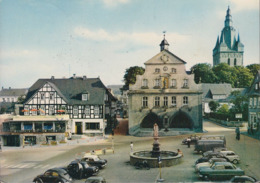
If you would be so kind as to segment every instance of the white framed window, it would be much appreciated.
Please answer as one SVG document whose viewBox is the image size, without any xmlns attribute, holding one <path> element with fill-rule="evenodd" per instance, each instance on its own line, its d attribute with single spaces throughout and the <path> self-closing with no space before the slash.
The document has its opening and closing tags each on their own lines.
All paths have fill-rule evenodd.
<svg viewBox="0 0 260 183">
<path fill-rule="evenodd" d="M 185 96 L 183 98 L 183 105 L 188 105 L 188 98 L 189 97 Z"/>
<path fill-rule="evenodd" d="M 256 83 L 255 86 L 255 90 L 258 90 L 258 83 Z"/>
<path fill-rule="evenodd" d="M 184 87 L 188 87 L 188 79 L 184 79 L 183 86 Z"/>
<path fill-rule="evenodd" d="M 155 86 L 158 87 L 160 86 L 160 79 L 155 79 Z"/>
<path fill-rule="evenodd" d="M 84 112 L 86 116 L 89 116 L 90 114 L 90 107 L 89 106 L 85 106 L 85 108 Z"/>
<path fill-rule="evenodd" d="M 164 101 L 162 102 L 164 102 L 163 104 L 166 108 L 168 105 L 168 97 L 166 96 L 164 96 Z"/>
<path fill-rule="evenodd" d="M 51 105 L 49 107 L 49 115 L 54 115 L 55 113 L 54 107 L 55 106 Z"/>
<path fill-rule="evenodd" d="M 148 108 L 148 97 L 143 97 L 142 100 L 142 107 L 146 108 L 147 106 Z"/>
<path fill-rule="evenodd" d="M 45 106 L 43 105 L 41 105 L 39 109 L 40 113 L 40 115 L 45 115 Z"/>
<path fill-rule="evenodd" d="M 94 110 L 94 114 L 97 115 L 99 115 L 99 106 L 95 106 Z"/>
<path fill-rule="evenodd" d="M 160 73 L 160 69 L 158 68 L 156 68 L 155 71 L 155 73 Z"/>
<path fill-rule="evenodd" d="M 104 99 L 106 101 L 108 101 L 108 94 L 105 94 Z"/>
<path fill-rule="evenodd" d="M 171 79 L 170 86 L 171 87 L 176 87 L 177 86 L 177 82 L 176 79 Z"/>
<path fill-rule="evenodd" d="M 88 101 L 89 99 L 88 98 L 88 94 L 86 93 L 87 94 L 82 94 L 82 101 Z"/>
<path fill-rule="evenodd" d="M 43 100 L 45 99 L 45 94 L 46 93 L 42 92 L 40 94 L 40 99 Z"/>
<path fill-rule="evenodd" d="M 176 69 L 175 68 L 171 68 L 171 72 L 174 73 L 176 73 Z"/>
<path fill-rule="evenodd" d="M 24 115 L 29 115 L 29 109 L 26 105 L 26 107 L 24 107 Z"/>
<path fill-rule="evenodd" d="M 160 105 L 160 97 L 158 96 L 155 97 L 155 101 L 154 105 L 155 107 L 159 107 Z"/>
<path fill-rule="evenodd" d="M 171 97 L 172 101 L 171 99 L 171 104 L 172 106 L 176 106 L 177 105 L 177 101 L 176 96 L 173 96 Z"/>
<path fill-rule="evenodd" d="M 37 115 L 37 111 L 38 111 L 36 106 L 32 106 L 31 112 L 32 110 L 32 115 Z"/>
<path fill-rule="evenodd" d="M 142 86 L 144 87 L 148 87 L 148 80 L 147 79 L 143 79 Z"/>
<path fill-rule="evenodd" d="M 54 92 L 50 92 L 50 100 L 54 100 Z"/>
<path fill-rule="evenodd" d="M 78 108 L 79 107 L 75 106 L 73 108 L 73 115 L 78 115 Z"/>
</svg>

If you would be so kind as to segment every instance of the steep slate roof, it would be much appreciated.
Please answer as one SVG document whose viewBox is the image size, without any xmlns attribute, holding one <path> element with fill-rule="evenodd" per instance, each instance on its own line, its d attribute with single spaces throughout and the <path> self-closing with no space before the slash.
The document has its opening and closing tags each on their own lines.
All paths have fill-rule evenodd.
<svg viewBox="0 0 260 183">
<path fill-rule="evenodd" d="M 0 92 L 0 96 L 18 96 L 18 97 L 22 95 L 26 95 L 28 90 L 29 89 L 14 89 L 16 88 L 12 89 L 13 88 L 9 89 L 5 89 L 3 88 Z"/>
<path fill-rule="evenodd" d="M 83 104 L 81 105 L 91 104 L 95 105 L 96 104 L 104 104 L 104 96 L 107 90 L 105 86 L 99 78 L 85 78 L 87 79 L 79 78 L 71 78 L 67 79 L 40 79 L 33 84 L 29 89 L 28 93 L 26 97 L 26 102 L 41 88 L 45 85 L 43 84 L 49 83 L 59 94 L 67 103 L 71 105 L 76 104 Z M 81 98 L 83 93 L 88 93 L 89 95 L 89 100 L 87 101 L 82 101 Z"/>
<path fill-rule="evenodd" d="M 202 85 L 202 91 L 203 93 L 202 98 L 209 98 L 210 94 L 215 95 L 224 95 L 228 96 L 231 93 L 232 89 L 231 84 L 213 84 L 204 83 L 200 84 Z"/>
<path fill-rule="evenodd" d="M 256 74 L 252 84 L 250 87 L 249 92 L 248 90 L 248 95 L 260 96 L 260 85 L 259 87 L 260 83 L 259 85 L 260 81 L 260 70 L 258 70 L 257 74 Z M 258 82 L 258 89 L 255 89 L 255 86 Z"/>
</svg>

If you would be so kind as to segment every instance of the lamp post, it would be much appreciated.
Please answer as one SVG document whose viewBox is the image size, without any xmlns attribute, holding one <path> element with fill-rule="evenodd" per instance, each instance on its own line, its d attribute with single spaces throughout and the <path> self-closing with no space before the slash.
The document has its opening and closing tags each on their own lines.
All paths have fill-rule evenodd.
<svg viewBox="0 0 260 183">
<path fill-rule="evenodd" d="M 165 132 L 170 131 L 168 129 L 169 125 L 168 120 L 169 119 L 167 115 L 165 115 L 164 118 L 164 123 L 165 131 L 164 129 Z"/>
<path fill-rule="evenodd" d="M 159 170 L 159 179 L 157 179 L 157 182 L 163 182 L 164 180 L 161 175 L 161 160 L 160 156 L 158 156 L 158 160 Z"/>
</svg>

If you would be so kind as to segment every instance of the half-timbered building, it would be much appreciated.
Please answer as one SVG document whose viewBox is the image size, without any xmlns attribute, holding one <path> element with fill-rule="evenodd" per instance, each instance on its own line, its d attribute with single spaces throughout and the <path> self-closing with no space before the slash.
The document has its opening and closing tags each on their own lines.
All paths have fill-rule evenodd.
<svg viewBox="0 0 260 183">
<path fill-rule="evenodd" d="M 46 140 L 50 139 L 51 140 L 64 139 L 66 133 L 74 135 L 104 135 L 104 131 L 106 127 L 106 119 L 110 119 L 115 114 L 116 104 L 115 106 L 116 99 L 105 86 L 99 78 L 76 77 L 75 75 L 68 79 L 56 79 L 52 77 L 49 79 L 40 79 L 33 84 L 29 89 L 24 103 L 24 107 L 20 113 L 23 116 L 16 117 L 5 124 L 5 131 L 15 133 L 27 133 L 22 136 L 31 136 L 38 133 L 41 137 L 35 137 L 34 144 L 45 139 L 42 136 L 46 136 Z"/>
</svg>

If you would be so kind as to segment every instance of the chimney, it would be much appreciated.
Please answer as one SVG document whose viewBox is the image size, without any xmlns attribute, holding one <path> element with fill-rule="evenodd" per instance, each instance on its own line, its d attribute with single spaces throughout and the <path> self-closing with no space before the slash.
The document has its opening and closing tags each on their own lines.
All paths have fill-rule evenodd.
<svg viewBox="0 0 260 183">
<path fill-rule="evenodd" d="M 54 80 L 54 76 L 51 76 L 51 80 Z"/>
<path fill-rule="evenodd" d="M 88 79 L 87 78 L 84 74 L 83 79 L 84 80 Z"/>
<path fill-rule="evenodd" d="M 73 74 L 73 79 L 75 79 L 76 78 L 76 74 Z"/>
</svg>

